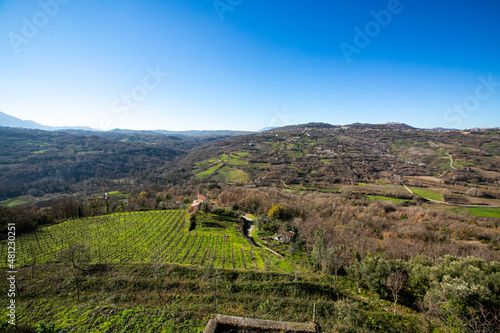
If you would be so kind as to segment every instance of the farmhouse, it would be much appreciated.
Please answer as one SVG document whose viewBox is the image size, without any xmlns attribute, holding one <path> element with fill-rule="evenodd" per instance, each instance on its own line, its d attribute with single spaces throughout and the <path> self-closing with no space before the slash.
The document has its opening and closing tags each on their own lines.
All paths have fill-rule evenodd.
<svg viewBox="0 0 500 333">
<path fill-rule="evenodd" d="M 209 209 L 211 208 L 211 204 L 209 199 L 206 197 L 198 194 L 197 199 L 194 200 L 191 206 L 192 207 L 197 210 L 199 211 L 201 208 L 201 204 L 203 203 L 207 203 Z"/>
<path fill-rule="evenodd" d="M 285 232 L 280 232 L 275 235 L 274 239 L 282 243 L 288 243 L 292 242 L 295 238 L 296 234 L 292 231 L 283 231 Z"/>
</svg>

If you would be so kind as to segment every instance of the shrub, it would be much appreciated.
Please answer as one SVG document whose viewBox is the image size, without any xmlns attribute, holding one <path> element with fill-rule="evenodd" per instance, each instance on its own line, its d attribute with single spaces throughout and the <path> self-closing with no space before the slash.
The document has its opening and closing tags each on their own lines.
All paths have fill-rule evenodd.
<svg viewBox="0 0 500 333">
<path fill-rule="evenodd" d="M 212 213 L 216 215 L 223 215 L 227 212 L 226 211 L 223 207 L 215 207 L 212 209 Z"/>
</svg>

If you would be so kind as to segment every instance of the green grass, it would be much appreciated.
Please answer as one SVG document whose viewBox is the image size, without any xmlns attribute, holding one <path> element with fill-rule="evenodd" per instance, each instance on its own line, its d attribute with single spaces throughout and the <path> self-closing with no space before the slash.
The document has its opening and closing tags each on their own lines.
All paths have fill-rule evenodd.
<svg viewBox="0 0 500 333">
<path fill-rule="evenodd" d="M 451 209 L 446 211 L 457 213 L 466 212 L 473 216 L 482 217 L 489 217 L 500 218 L 500 208 L 480 207 L 458 207 L 460 208 Z"/>
<path fill-rule="evenodd" d="M 118 199 L 126 199 L 130 197 L 130 195 L 128 194 L 122 193 L 119 191 L 111 191 L 113 192 L 108 192 L 108 195 L 113 198 Z"/>
<path fill-rule="evenodd" d="M 32 203 L 32 201 L 27 199 L 14 198 L 12 199 L 8 199 L 1 201 L 0 202 L 0 207 L 4 206 L 11 207 L 12 207 L 20 205 L 28 204 Z"/>
<path fill-rule="evenodd" d="M 427 189 L 414 187 L 409 187 L 414 193 L 421 197 L 428 199 L 439 201 L 444 201 L 440 192 L 436 190 Z"/>
<path fill-rule="evenodd" d="M 250 179 L 249 178 L 248 174 L 241 170 L 237 169 L 233 169 L 229 171 L 229 182 L 236 183 L 244 183 L 248 181 Z"/>
<path fill-rule="evenodd" d="M 375 195 L 365 195 L 365 197 L 369 199 L 371 201 L 377 201 L 375 200 L 382 201 L 392 201 L 395 203 L 400 203 L 408 201 L 412 201 L 409 199 L 401 199 L 388 197 Z"/>
<path fill-rule="evenodd" d="M 218 163 L 220 164 L 215 165 L 204 171 L 197 174 L 196 175 L 197 178 L 199 178 L 203 179 L 208 178 L 221 167 L 223 166 L 223 163 Z"/>
<path fill-rule="evenodd" d="M 379 301 L 371 302 L 359 301 L 358 297 L 349 291 L 350 282 L 342 276 L 338 278 L 337 288 L 333 288 L 333 277 L 323 277 L 313 274 L 280 273 L 269 271 L 218 269 L 212 272 L 208 271 L 206 266 L 196 268 L 179 265 L 138 264 L 109 264 L 80 276 L 80 300 L 77 299 L 73 273 L 69 265 L 51 264 L 37 267 L 33 278 L 29 267 L 18 267 L 18 287 L 24 292 L 16 297 L 17 326 L 27 332 L 43 332 L 36 327 L 41 324 L 53 324 L 58 331 L 81 333 L 92 332 L 158 332 L 201 333 L 214 312 L 225 315 L 297 322 L 310 322 L 312 318 L 312 303 L 316 304 L 316 319 L 323 332 L 336 332 L 336 301 L 348 299 L 359 303 L 359 313 L 362 322 L 370 322 L 388 332 L 419 332 L 423 329 L 412 311 L 400 306 L 401 315 L 392 316 L 378 306 Z M 17 330 L 7 328 L 5 310 L 0 317 L 0 331 L 9 333 Z M 272 267 L 283 269 L 288 263 L 276 260 Z M 8 290 L 7 280 L 2 279 L 0 286 L 3 290 Z M 383 302 L 384 307 L 390 308 L 391 302 Z"/>
<path fill-rule="evenodd" d="M 243 152 L 241 153 L 232 154 L 228 160 L 227 161 L 228 164 L 231 165 L 248 165 L 248 161 L 244 160 L 240 160 L 240 157 L 246 156 L 249 154 Z"/>
<path fill-rule="evenodd" d="M 360 186 L 367 186 L 367 184 L 362 182 L 358 182 L 357 185 Z"/>
<path fill-rule="evenodd" d="M 44 153 L 48 150 L 46 149 L 42 149 L 42 150 L 31 152 L 34 154 L 39 154 Z"/>
<path fill-rule="evenodd" d="M 329 164 L 330 163 L 328 159 L 320 159 L 320 161 L 326 164 Z"/>
<path fill-rule="evenodd" d="M 287 152 L 289 156 L 290 157 L 295 158 L 299 158 L 303 156 L 303 153 L 301 151 L 293 150 L 288 150 L 288 152 Z"/>
<path fill-rule="evenodd" d="M 74 243 L 85 243 L 89 251 L 90 263 L 145 263 L 149 262 L 172 263 L 191 265 L 201 265 L 215 256 L 216 267 L 222 267 L 223 240 L 226 239 L 226 246 L 232 245 L 239 250 L 234 253 L 237 263 L 235 268 L 250 269 L 254 267 L 250 252 L 267 257 L 269 253 L 263 249 L 251 246 L 236 229 L 236 218 L 202 213 L 198 214 L 195 231 L 188 231 L 189 222 L 187 213 L 182 210 L 167 210 L 165 211 L 156 211 L 117 213 L 109 215 L 71 220 L 42 228 L 35 233 L 23 235 L 17 238 L 17 264 L 24 265 L 36 260 L 37 264 L 58 262 L 60 253 Z M 1 241 L 0 250 L 6 253 L 6 241 Z M 245 266 L 243 262 L 241 250 L 245 256 Z M 263 265 L 257 265 L 257 269 L 263 269 Z"/>
</svg>

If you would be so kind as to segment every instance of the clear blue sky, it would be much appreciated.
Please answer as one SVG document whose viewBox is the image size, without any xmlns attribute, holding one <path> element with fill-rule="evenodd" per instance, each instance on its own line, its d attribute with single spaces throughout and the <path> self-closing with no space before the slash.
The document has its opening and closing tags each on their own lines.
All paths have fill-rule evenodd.
<svg viewBox="0 0 500 333">
<path fill-rule="evenodd" d="M 311 122 L 327 122 L 332 124 L 402 122 L 418 127 L 455 127 L 460 128 L 500 126 L 500 1 L 455 0 L 451 1 L 413 0 L 388 1 L 348 0 L 324 1 L 196 0 L 134 1 L 76 0 L 0 1 L 0 112 L 54 126 L 84 125 L 96 128 L 163 129 L 175 130 L 202 129 L 257 130 L 264 127 Z"/>
</svg>

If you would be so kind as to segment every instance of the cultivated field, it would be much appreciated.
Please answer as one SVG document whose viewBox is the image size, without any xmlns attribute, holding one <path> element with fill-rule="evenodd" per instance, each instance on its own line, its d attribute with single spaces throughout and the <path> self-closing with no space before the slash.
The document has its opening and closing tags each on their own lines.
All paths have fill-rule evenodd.
<svg viewBox="0 0 500 333">
<path fill-rule="evenodd" d="M 272 265 L 273 270 L 285 272 L 293 271 L 291 264 L 282 260 L 275 260 L 273 255 L 264 249 L 250 245 L 242 236 L 238 230 L 235 218 L 201 213 L 197 218 L 197 227 L 189 232 L 189 216 L 182 210 L 167 210 L 165 211 L 130 212 L 71 220 L 42 228 L 36 233 L 19 236 L 17 240 L 17 265 L 48 263 L 59 261 L 60 254 L 76 243 L 83 243 L 88 250 L 90 262 L 97 263 L 174 263 L 197 266 L 211 263 L 216 268 L 264 270 L 266 266 Z M 1 241 L 1 252 L 6 254 L 6 241 Z"/>
</svg>

